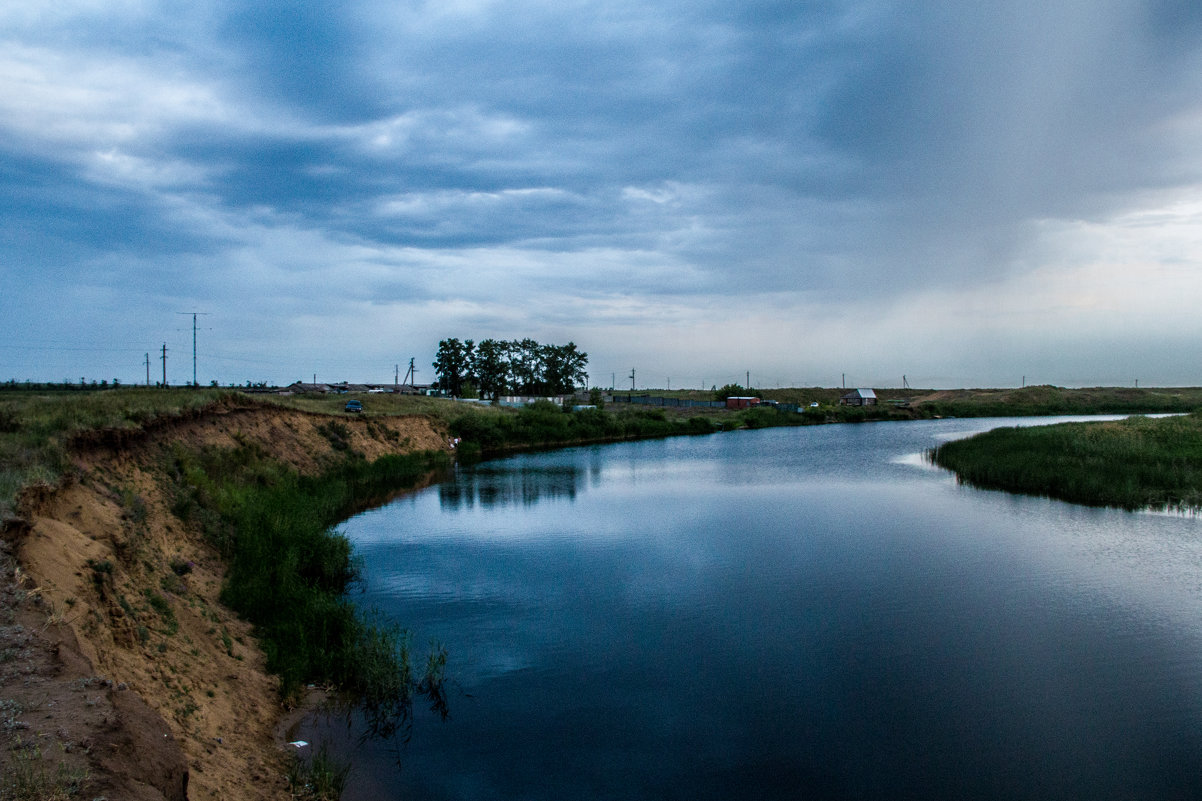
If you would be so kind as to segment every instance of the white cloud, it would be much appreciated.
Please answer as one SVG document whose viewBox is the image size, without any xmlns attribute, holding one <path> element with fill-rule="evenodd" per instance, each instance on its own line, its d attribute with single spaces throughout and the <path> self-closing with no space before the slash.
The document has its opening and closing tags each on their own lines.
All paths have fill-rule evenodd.
<svg viewBox="0 0 1202 801">
<path fill-rule="evenodd" d="M 108 55 L 75 53 L 28 46 L 9 40 L 0 45 L 0 124 L 10 138 L 16 138 L 46 154 L 61 149 L 95 151 L 125 145 L 144 144 L 162 134 L 165 129 L 201 123 L 208 125 L 231 124 L 239 118 L 237 111 L 221 99 L 219 89 L 212 83 L 173 73 L 170 65 L 143 62 Z"/>
</svg>

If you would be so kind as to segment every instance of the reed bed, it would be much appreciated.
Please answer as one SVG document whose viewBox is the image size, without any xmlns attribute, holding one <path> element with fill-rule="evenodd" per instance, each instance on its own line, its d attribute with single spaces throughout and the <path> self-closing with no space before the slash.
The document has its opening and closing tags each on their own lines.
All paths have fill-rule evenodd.
<svg viewBox="0 0 1202 801">
<path fill-rule="evenodd" d="M 443 703 L 438 649 L 434 650 L 423 675 L 417 676 L 411 665 L 406 633 L 357 608 L 346 594 L 359 575 L 349 540 L 333 527 L 352 512 L 389 493 L 414 485 L 448 464 L 445 454 L 432 453 L 386 456 L 370 463 L 353 456 L 320 477 L 309 477 L 266 457 L 257 446 L 247 444 L 232 448 L 176 449 L 167 471 L 174 479 L 173 513 L 202 528 L 227 561 L 228 569 L 221 600 L 255 625 L 255 633 L 267 657 L 267 669 L 280 677 L 283 696 L 292 698 L 307 683 L 334 685 L 365 707 L 372 726 L 386 735 L 407 721 L 414 693 L 427 696 L 435 707 Z"/>
<path fill-rule="evenodd" d="M 1193 414 L 1163 418 L 1132 417 L 1119 421 L 1072 423 L 1022 428 L 1002 428 L 940 446 L 929 453 L 934 463 L 954 471 L 962 482 L 974 486 L 1049 497 L 1095 506 L 1110 506 L 1131 510 L 1149 508 L 1196 511 L 1202 508 L 1202 414 Z"/>
</svg>

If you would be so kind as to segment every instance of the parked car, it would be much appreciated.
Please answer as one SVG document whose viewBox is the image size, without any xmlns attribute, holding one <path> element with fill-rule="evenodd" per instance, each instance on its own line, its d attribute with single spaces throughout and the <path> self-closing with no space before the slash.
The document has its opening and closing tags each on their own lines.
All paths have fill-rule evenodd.
<svg viewBox="0 0 1202 801">
<path fill-rule="evenodd" d="M 344 407 L 346 413 L 360 413 L 364 410 L 361 401 L 357 400 L 349 400 Z"/>
</svg>

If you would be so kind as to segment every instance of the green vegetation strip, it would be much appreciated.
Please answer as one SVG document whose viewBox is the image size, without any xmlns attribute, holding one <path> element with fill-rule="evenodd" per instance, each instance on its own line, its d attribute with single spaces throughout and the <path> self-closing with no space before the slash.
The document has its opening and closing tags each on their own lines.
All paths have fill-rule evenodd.
<svg viewBox="0 0 1202 801">
<path fill-rule="evenodd" d="M 450 422 L 451 433 L 463 440 L 460 450 L 461 455 L 516 448 L 661 437 L 686 434 L 706 434 L 718 431 L 721 425 L 706 417 L 670 419 L 661 411 L 654 409 L 639 409 L 612 414 L 596 408 L 571 411 L 547 401 L 539 401 L 525 408 L 506 414 L 485 414 L 471 406 Z"/>
<path fill-rule="evenodd" d="M 284 695 L 293 697 L 305 683 L 332 684 L 366 707 L 371 725 L 381 734 L 389 734 L 408 721 L 415 692 L 428 697 L 436 709 L 446 709 L 441 687 L 445 655 L 439 647 L 432 651 L 420 676 L 411 665 L 408 639 L 404 632 L 360 611 L 347 597 L 347 591 L 359 574 L 348 539 L 332 527 L 350 513 L 401 488 L 410 487 L 448 463 L 444 454 L 429 453 L 384 457 L 369 463 L 354 455 L 320 477 L 311 478 L 265 456 L 257 446 L 246 444 L 233 448 L 176 449 L 169 471 L 175 482 L 173 513 L 201 527 L 227 560 L 228 570 L 222 600 L 254 625 L 270 671 L 280 676 Z"/>
<path fill-rule="evenodd" d="M 1202 415 L 1195 413 L 1184 416 L 1153 419 L 1135 416 L 1121 421 L 1074 423 L 1022 428 L 1000 428 L 963 440 L 949 442 L 931 451 L 932 461 L 955 472 L 961 481 L 974 486 L 1049 497 L 1083 504 L 1127 509 L 1156 508 L 1195 510 L 1202 508 Z"/>
</svg>

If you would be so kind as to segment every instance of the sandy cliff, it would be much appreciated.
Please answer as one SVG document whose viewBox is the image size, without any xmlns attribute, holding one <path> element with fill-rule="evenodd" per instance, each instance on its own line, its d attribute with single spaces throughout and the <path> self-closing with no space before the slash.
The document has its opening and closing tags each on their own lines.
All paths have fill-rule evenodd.
<svg viewBox="0 0 1202 801">
<path fill-rule="evenodd" d="M 316 429 L 331 418 L 283 409 L 228 407 L 158 424 L 141 432 L 100 432 L 78 442 L 73 458 L 77 468 L 64 486 L 32 488 L 21 497 L 21 521 L 6 529 L 0 603 L 6 618 L 0 628 L 0 737 L 6 768 L 42 775 L 52 782 L 81 784 L 87 797 L 147 799 L 281 799 L 289 797 L 273 730 L 282 712 L 275 680 L 264 671 L 264 661 L 247 626 L 218 602 L 224 567 L 212 547 L 172 514 L 165 473 L 173 444 L 230 446 L 251 441 L 304 472 L 315 473 L 333 457 L 331 442 Z M 387 453 L 446 449 L 446 435 L 437 422 L 424 417 L 344 418 L 354 449 L 371 460 Z"/>
</svg>

